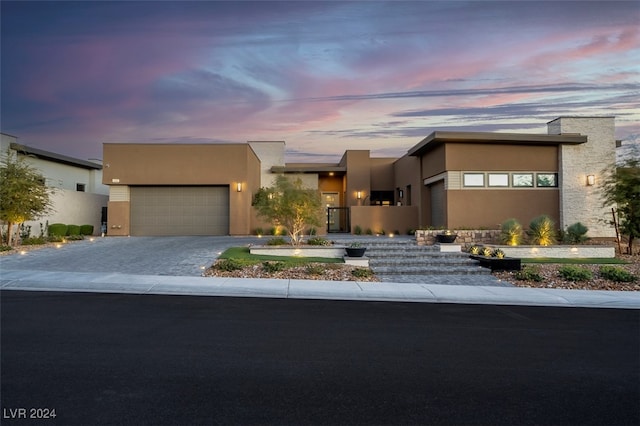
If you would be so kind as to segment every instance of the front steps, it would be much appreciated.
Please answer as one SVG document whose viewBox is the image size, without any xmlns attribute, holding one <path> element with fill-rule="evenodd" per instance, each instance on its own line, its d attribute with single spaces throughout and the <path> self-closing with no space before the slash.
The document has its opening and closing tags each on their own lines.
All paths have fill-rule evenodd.
<svg viewBox="0 0 640 426">
<path fill-rule="evenodd" d="M 490 271 L 485 268 L 480 267 L 478 261 L 470 259 L 467 253 L 455 252 L 441 252 L 439 246 L 419 246 L 413 241 L 376 241 L 363 243 L 367 248 L 366 254 L 369 259 L 369 264 L 374 273 L 382 279 L 386 276 L 411 276 L 415 278 L 419 276 L 450 275 L 490 275 Z"/>
</svg>

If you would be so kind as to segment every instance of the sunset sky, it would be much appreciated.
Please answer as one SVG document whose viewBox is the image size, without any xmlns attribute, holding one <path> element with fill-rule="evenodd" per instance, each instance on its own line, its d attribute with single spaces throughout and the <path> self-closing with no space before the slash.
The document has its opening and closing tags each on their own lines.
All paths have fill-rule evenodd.
<svg viewBox="0 0 640 426">
<path fill-rule="evenodd" d="M 370 149 L 373 156 L 400 156 L 434 130 L 495 131 L 546 133 L 546 122 L 562 115 L 585 116 L 616 115 L 616 138 L 640 144 L 640 1 L 369 1 L 345 2 L 197 1 L 15 2 L 1 1 L 1 129 L 23 144 L 80 158 L 101 158 L 103 142 L 199 143 L 286 140 L 287 161 L 337 161 L 345 149 Z"/>
</svg>

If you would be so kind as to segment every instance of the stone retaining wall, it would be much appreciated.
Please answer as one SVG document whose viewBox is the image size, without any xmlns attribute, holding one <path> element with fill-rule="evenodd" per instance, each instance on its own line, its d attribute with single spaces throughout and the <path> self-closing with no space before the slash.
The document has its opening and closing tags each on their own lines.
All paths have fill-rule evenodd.
<svg viewBox="0 0 640 426">
<path fill-rule="evenodd" d="M 496 243 L 500 234 L 501 230 L 452 230 L 457 236 L 455 243 L 463 245 L 463 250 L 473 245 L 488 244 Z M 443 230 L 417 230 L 415 234 L 416 240 L 418 245 L 432 245 L 436 243 L 435 235 L 443 233 Z"/>
</svg>

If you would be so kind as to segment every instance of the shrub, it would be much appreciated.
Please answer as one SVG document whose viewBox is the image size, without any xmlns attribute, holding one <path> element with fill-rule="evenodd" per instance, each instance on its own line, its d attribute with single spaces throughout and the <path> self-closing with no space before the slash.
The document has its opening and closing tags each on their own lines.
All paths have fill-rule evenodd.
<svg viewBox="0 0 640 426">
<path fill-rule="evenodd" d="M 46 243 L 47 242 L 44 237 L 30 237 L 22 240 L 22 245 L 42 245 Z"/>
<path fill-rule="evenodd" d="M 639 278 L 631 273 L 619 267 L 607 265 L 599 267 L 599 273 L 602 278 L 616 282 L 634 282 Z"/>
<path fill-rule="evenodd" d="M 483 247 L 482 249 L 481 247 L 480 253 L 481 255 L 489 257 L 491 256 L 493 252 L 491 248 L 489 247 Z"/>
<path fill-rule="evenodd" d="M 45 239 L 49 242 L 63 242 L 65 239 L 65 237 L 57 235 L 50 235 Z"/>
<path fill-rule="evenodd" d="M 65 238 L 65 239 L 69 241 L 73 241 L 84 240 L 84 237 L 85 236 L 77 234 L 79 235 L 70 235 Z"/>
<path fill-rule="evenodd" d="M 265 272 L 269 273 L 273 273 L 281 271 L 285 269 L 286 265 L 284 262 L 277 261 L 275 262 L 268 262 L 268 261 L 262 263 L 262 267 Z"/>
<path fill-rule="evenodd" d="M 407 231 L 407 235 L 415 235 L 415 231 L 416 233 L 415 229 L 408 229 Z"/>
<path fill-rule="evenodd" d="M 400 231 L 396 229 L 396 230 L 393 231 L 393 234 L 396 235 L 400 235 Z"/>
<path fill-rule="evenodd" d="M 263 228 L 259 227 L 254 229 L 254 234 L 259 236 L 264 235 L 264 231 Z"/>
<path fill-rule="evenodd" d="M 86 224 L 80 226 L 80 235 L 93 235 L 94 227 L 93 225 Z"/>
<path fill-rule="evenodd" d="M 578 222 L 569 226 L 565 231 L 563 241 L 572 244 L 577 244 L 585 242 L 588 239 L 586 235 L 588 231 L 588 228 L 580 222 Z"/>
<path fill-rule="evenodd" d="M 380 230 L 380 231 L 375 234 L 382 235 L 384 235 L 382 236 L 386 235 L 386 231 L 383 229 Z"/>
<path fill-rule="evenodd" d="M 480 247 L 476 245 L 474 245 L 469 248 L 469 253 L 473 255 L 477 255 L 480 254 Z"/>
<path fill-rule="evenodd" d="M 25 227 L 24 223 L 20 225 L 19 230 L 20 238 L 22 239 L 26 239 L 30 237 L 31 235 L 31 227 L 30 225 L 26 225 Z"/>
<path fill-rule="evenodd" d="M 245 265 L 240 260 L 231 258 L 232 259 L 226 259 L 222 260 L 214 265 L 214 268 L 223 271 L 230 272 L 242 269 Z"/>
<path fill-rule="evenodd" d="M 499 237 L 501 243 L 506 244 L 511 246 L 515 246 L 521 244 L 523 239 L 523 231 L 522 226 L 516 219 L 512 218 L 505 221 L 501 226 L 501 233 Z"/>
<path fill-rule="evenodd" d="M 305 267 L 305 273 L 308 275 L 323 275 L 325 271 L 325 269 L 322 265 L 318 264 L 310 264 Z"/>
<path fill-rule="evenodd" d="M 373 276 L 375 274 L 370 269 L 364 268 L 357 268 L 352 271 L 352 275 L 355 277 L 360 278 L 369 278 Z"/>
<path fill-rule="evenodd" d="M 316 228 L 312 227 L 309 230 L 308 234 L 309 236 L 313 236 L 317 235 L 317 231 Z"/>
<path fill-rule="evenodd" d="M 71 236 L 80 235 L 80 226 L 78 225 L 68 225 L 67 228 L 67 236 Z"/>
<path fill-rule="evenodd" d="M 307 242 L 309 245 L 320 246 L 328 246 L 332 244 L 332 242 L 322 237 L 312 237 L 314 238 L 309 238 Z"/>
<path fill-rule="evenodd" d="M 495 249 L 491 254 L 491 256 L 497 258 L 501 259 L 505 257 L 505 253 L 500 249 Z"/>
<path fill-rule="evenodd" d="M 584 281 L 592 279 L 593 275 L 589 270 L 585 268 L 572 265 L 565 265 L 559 268 L 558 272 L 561 277 L 569 281 Z"/>
<path fill-rule="evenodd" d="M 66 224 L 58 223 L 53 223 L 55 224 L 50 224 L 48 228 L 48 235 L 50 236 L 54 236 L 63 237 L 67 235 L 67 231 L 68 227 Z"/>
<path fill-rule="evenodd" d="M 273 237 L 275 238 L 270 238 L 266 243 L 266 245 L 272 246 L 285 245 L 287 244 L 284 238 L 280 237 Z"/>
<path fill-rule="evenodd" d="M 545 215 L 541 215 L 532 220 L 529 226 L 529 234 L 532 244 L 546 246 L 556 243 L 555 232 L 555 225 L 552 219 Z"/>
<path fill-rule="evenodd" d="M 278 228 L 276 227 L 271 227 L 269 231 L 269 234 L 275 236 L 279 235 Z"/>
<path fill-rule="evenodd" d="M 0 252 L 9 251 L 11 251 L 13 248 L 11 246 L 5 245 L 0 245 Z"/>
<path fill-rule="evenodd" d="M 543 278 L 539 272 L 538 267 L 526 265 L 521 270 L 516 272 L 514 276 L 518 280 L 525 281 L 529 281 L 542 282 Z"/>
<path fill-rule="evenodd" d="M 355 235 L 361 235 L 363 231 L 361 227 L 358 225 L 357 225 L 354 227 L 354 231 L 353 231 Z"/>
<path fill-rule="evenodd" d="M 368 235 L 373 235 L 373 233 L 371 229 L 369 228 L 367 228 L 365 232 L 367 236 Z"/>
</svg>

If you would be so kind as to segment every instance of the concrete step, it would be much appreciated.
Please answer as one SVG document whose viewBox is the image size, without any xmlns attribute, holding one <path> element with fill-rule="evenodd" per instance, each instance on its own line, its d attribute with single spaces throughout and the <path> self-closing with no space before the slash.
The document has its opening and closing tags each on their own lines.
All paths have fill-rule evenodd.
<svg viewBox="0 0 640 426">
<path fill-rule="evenodd" d="M 397 267 L 399 268 L 411 266 L 417 267 L 424 266 L 435 266 L 439 265 L 446 266 L 479 266 L 480 262 L 467 258 L 452 258 L 430 259 L 419 259 L 405 258 L 401 259 L 389 258 L 369 258 L 370 265 L 375 266 L 380 266 Z"/>
<path fill-rule="evenodd" d="M 402 267 L 402 268 L 382 266 L 382 267 L 371 266 L 372 271 L 377 275 L 449 275 L 453 274 L 462 275 L 490 275 L 490 271 L 488 269 L 477 266 L 439 266 L 435 265 L 431 266 L 413 267 Z"/>
</svg>

